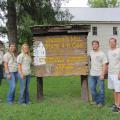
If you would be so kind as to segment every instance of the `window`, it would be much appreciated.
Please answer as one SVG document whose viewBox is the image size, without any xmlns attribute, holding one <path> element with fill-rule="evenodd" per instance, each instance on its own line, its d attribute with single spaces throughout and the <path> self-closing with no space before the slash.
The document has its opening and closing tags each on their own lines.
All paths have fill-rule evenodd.
<svg viewBox="0 0 120 120">
<path fill-rule="evenodd" d="M 118 35 L 118 27 L 113 27 L 113 35 Z"/>
<path fill-rule="evenodd" d="M 92 33 L 93 35 L 97 35 L 97 27 L 92 27 Z"/>
</svg>

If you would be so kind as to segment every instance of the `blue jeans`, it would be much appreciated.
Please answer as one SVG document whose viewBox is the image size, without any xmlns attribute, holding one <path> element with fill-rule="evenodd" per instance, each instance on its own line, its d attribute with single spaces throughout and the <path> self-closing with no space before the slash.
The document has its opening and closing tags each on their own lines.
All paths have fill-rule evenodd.
<svg viewBox="0 0 120 120">
<path fill-rule="evenodd" d="M 99 79 L 100 76 L 89 76 L 89 85 L 91 92 L 92 96 L 92 100 L 98 104 L 104 104 L 105 91 L 104 90 L 104 80 L 100 80 L 100 77 Z"/>
<path fill-rule="evenodd" d="M 30 79 L 30 75 L 25 76 L 25 78 L 26 79 L 22 80 L 19 74 L 18 75 L 20 82 L 20 90 L 19 103 L 20 104 L 24 103 L 29 104 L 29 100 L 30 102 L 29 97 L 29 87 Z"/>
<path fill-rule="evenodd" d="M 0 64 L 0 85 L 1 85 L 3 77 L 3 65 Z"/>
<path fill-rule="evenodd" d="M 0 70 L 0 85 L 1 85 L 3 77 L 3 72 L 4 71 Z"/>
<path fill-rule="evenodd" d="M 11 78 L 12 79 L 8 80 L 6 75 L 6 78 L 9 84 L 9 91 L 7 97 L 7 102 L 9 103 L 13 103 L 15 95 L 15 91 L 16 83 L 18 79 L 18 73 L 16 72 L 11 72 L 10 75 L 11 73 Z"/>
</svg>

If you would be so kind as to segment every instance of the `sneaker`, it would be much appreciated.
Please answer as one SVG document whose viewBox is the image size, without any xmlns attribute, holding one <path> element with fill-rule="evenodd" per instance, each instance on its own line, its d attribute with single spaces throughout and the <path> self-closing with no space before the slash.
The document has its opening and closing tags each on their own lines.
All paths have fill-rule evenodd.
<svg viewBox="0 0 120 120">
<path fill-rule="evenodd" d="M 102 108 L 104 105 L 101 103 L 97 104 L 98 109 L 99 108 Z"/>
<path fill-rule="evenodd" d="M 117 106 L 115 104 L 111 104 L 113 105 L 109 106 L 110 109 L 113 109 Z"/>
<path fill-rule="evenodd" d="M 12 102 L 8 102 L 9 105 L 12 105 L 14 103 Z"/>
<path fill-rule="evenodd" d="M 18 102 L 19 105 L 26 106 L 26 103 L 22 102 L 23 103 Z"/>
<path fill-rule="evenodd" d="M 113 112 L 117 112 L 115 113 L 120 112 L 120 108 L 116 107 L 114 107 Z"/>
<path fill-rule="evenodd" d="M 26 102 L 25 104 L 29 105 L 33 103 L 30 102 Z"/>
<path fill-rule="evenodd" d="M 27 104 L 23 103 L 19 105 L 26 106 L 26 105 Z"/>
<path fill-rule="evenodd" d="M 96 105 L 98 104 L 94 101 L 90 102 L 90 105 Z"/>
</svg>

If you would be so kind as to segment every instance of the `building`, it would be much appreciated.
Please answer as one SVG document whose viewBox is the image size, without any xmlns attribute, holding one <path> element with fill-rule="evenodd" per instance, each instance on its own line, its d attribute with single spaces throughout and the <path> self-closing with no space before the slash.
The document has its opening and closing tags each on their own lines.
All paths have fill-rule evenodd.
<svg viewBox="0 0 120 120">
<path fill-rule="evenodd" d="M 91 25 L 91 29 L 88 36 L 88 52 L 91 48 L 91 44 L 92 40 L 96 39 L 99 40 L 101 47 L 102 50 L 106 52 L 109 48 L 109 39 L 111 36 L 115 36 L 117 38 L 118 42 L 118 47 L 120 47 L 120 8 L 93 8 L 85 7 L 87 8 L 72 7 L 74 8 L 70 7 L 72 8 L 67 8 L 69 11 L 73 16 L 71 22 L 75 24 L 86 24 Z"/>
</svg>

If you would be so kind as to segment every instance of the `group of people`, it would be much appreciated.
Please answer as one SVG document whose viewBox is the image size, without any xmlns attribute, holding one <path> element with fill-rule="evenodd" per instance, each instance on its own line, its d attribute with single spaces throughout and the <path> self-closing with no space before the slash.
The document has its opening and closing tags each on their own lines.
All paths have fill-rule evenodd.
<svg viewBox="0 0 120 120">
<path fill-rule="evenodd" d="M 92 41 L 92 49 L 89 54 L 90 58 L 90 67 L 89 82 L 89 86 L 91 93 L 93 104 L 95 104 L 99 106 L 103 106 L 105 103 L 105 88 L 104 84 L 105 74 L 108 73 L 108 87 L 109 89 L 113 89 L 114 97 L 113 111 L 116 112 L 120 112 L 120 48 L 117 48 L 117 42 L 116 38 L 112 37 L 109 40 L 109 48 L 108 55 L 104 55 L 106 54 L 102 51 L 100 49 L 99 41 L 96 40 Z M 31 70 L 30 66 L 32 61 L 30 53 L 28 44 L 24 43 L 21 48 L 21 52 L 19 55 L 16 50 L 16 46 L 14 43 L 10 43 L 9 45 L 9 49 L 4 55 L 3 53 L 2 46 L 1 48 L 2 44 L 0 41 L 0 85 L 1 83 L 2 76 L 3 70 L 3 62 L 4 64 L 5 77 L 9 84 L 9 91 L 7 97 L 7 101 L 9 104 L 13 104 L 14 103 L 15 93 L 15 89 L 17 80 L 19 80 L 20 86 L 20 92 L 19 101 L 18 99 L 19 104 L 24 104 L 22 103 L 28 104 L 30 103 L 29 94 L 29 87 Z"/>
<path fill-rule="evenodd" d="M 89 54 L 90 58 L 90 69 L 89 82 L 89 86 L 92 98 L 92 104 L 96 104 L 97 106 L 102 107 L 105 103 L 105 88 L 104 84 L 105 74 L 109 73 L 108 74 L 108 88 L 113 90 L 114 100 L 114 105 L 113 103 L 112 108 L 113 112 L 120 112 L 120 48 L 117 48 L 117 39 L 115 37 L 111 37 L 109 40 L 109 48 L 107 56 L 102 50 L 101 52 L 100 48 L 99 41 L 96 40 L 92 41 L 92 49 Z"/>
<path fill-rule="evenodd" d="M 5 77 L 9 85 L 9 89 L 7 97 L 7 101 L 9 104 L 13 104 L 14 103 L 15 95 L 15 89 L 17 81 L 18 80 L 19 80 L 20 86 L 20 92 L 19 101 L 18 99 L 19 104 L 29 104 L 30 100 L 29 99 L 29 86 L 31 70 L 30 66 L 32 61 L 30 54 L 29 47 L 27 43 L 24 43 L 21 48 L 21 52 L 19 55 L 17 52 L 15 43 L 10 43 L 9 45 L 9 49 L 8 50 L 4 55 L 1 49 L 0 56 L 0 66 L 4 65 L 4 69 Z M 0 75 L 1 77 L 2 79 L 2 75 Z M 0 71 L 1 73 L 3 72 L 1 71 Z"/>
</svg>

